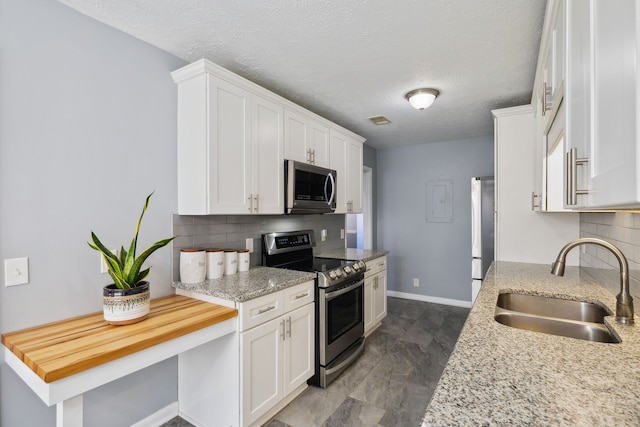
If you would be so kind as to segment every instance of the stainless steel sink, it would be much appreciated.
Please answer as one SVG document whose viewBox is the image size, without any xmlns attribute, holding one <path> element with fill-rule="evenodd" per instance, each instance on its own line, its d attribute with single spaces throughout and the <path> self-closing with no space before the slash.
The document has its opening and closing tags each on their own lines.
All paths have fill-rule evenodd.
<svg viewBox="0 0 640 427">
<path fill-rule="evenodd" d="M 531 331 L 597 342 L 610 343 L 620 343 L 621 341 L 604 323 L 604 318 L 612 314 L 609 310 L 602 306 L 594 303 L 541 296 L 512 293 L 504 293 L 499 295 L 496 305 L 494 319 L 500 323 L 508 326 Z"/>
</svg>

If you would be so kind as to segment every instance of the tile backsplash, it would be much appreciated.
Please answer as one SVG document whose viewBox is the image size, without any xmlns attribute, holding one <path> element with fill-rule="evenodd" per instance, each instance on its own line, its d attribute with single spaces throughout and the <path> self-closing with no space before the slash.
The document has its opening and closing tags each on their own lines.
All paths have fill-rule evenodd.
<svg viewBox="0 0 640 427">
<path fill-rule="evenodd" d="M 640 297 L 640 213 L 620 212 L 605 212 L 601 213 L 580 213 L 580 237 L 591 237 L 600 238 L 613 244 L 621 250 L 628 260 L 631 279 L 631 289 L 634 297 Z M 585 268 L 589 273 L 599 279 L 606 280 L 612 292 L 619 293 L 619 263 L 611 252 L 603 248 L 593 245 L 584 245 L 573 250 L 580 250 L 580 266 Z"/>
<path fill-rule="evenodd" d="M 307 229 L 314 229 L 317 247 L 313 251 L 318 253 L 324 250 L 336 249 L 345 247 L 345 240 L 341 238 L 341 230 L 345 229 L 345 215 L 336 214 L 324 215 L 222 215 L 194 216 L 174 214 L 172 218 L 173 235 L 180 236 L 173 241 L 172 252 L 172 272 L 174 281 L 179 281 L 179 258 L 181 249 L 196 247 L 202 248 L 245 249 L 247 237 L 253 239 L 253 245 L 254 251 L 251 255 L 251 266 L 262 265 L 261 234 L 278 231 L 291 231 Z M 327 240 L 322 242 L 320 237 L 322 228 L 327 230 Z"/>
</svg>

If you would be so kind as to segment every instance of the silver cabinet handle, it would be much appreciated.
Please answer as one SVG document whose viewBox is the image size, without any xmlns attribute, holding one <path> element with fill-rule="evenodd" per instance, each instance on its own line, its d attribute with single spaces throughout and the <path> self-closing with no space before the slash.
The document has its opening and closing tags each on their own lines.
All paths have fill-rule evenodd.
<svg viewBox="0 0 640 427">
<path fill-rule="evenodd" d="M 531 210 L 533 211 L 536 209 L 534 208 L 539 208 L 541 207 L 540 203 L 536 204 L 535 201 L 536 198 L 541 198 L 541 195 L 538 195 L 534 193 L 536 192 L 532 192 L 531 195 Z"/>
<path fill-rule="evenodd" d="M 251 194 L 250 194 L 248 198 L 249 202 L 250 202 L 249 211 L 252 212 L 253 210 L 253 198 Z"/>
<path fill-rule="evenodd" d="M 315 149 L 311 151 L 312 164 L 315 164 Z"/>
<path fill-rule="evenodd" d="M 280 331 L 280 335 L 282 340 L 285 340 L 285 321 L 283 318 L 280 322 L 280 326 L 281 330 Z"/>
<path fill-rule="evenodd" d="M 567 193 L 567 205 L 577 205 L 577 195 L 584 195 L 588 194 L 588 190 L 581 190 L 577 189 L 577 167 L 587 164 L 589 160 L 588 158 L 577 158 L 577 148 L 571 148 L 568 153 L 568 157 L 567 164 L 568 162 Z"/>
<path fill-rule="evenodd" d="M 545 116 L 546 112 L 551 109 L 552 104 L 547 102 L 547 97 L 551 95 L 552 91 L 552 88 L 548 86 L 546 82 L 543 83 L 542 105 L 542 116 Z"/>
<path fill-rule="evenodd" d="M 255 204 L 255 210 L 256 214 L 258 212 L 259 200 L 259 194 L 258 194 L 254 196 Z"/>
<path fill-rule="evenodd" d="M 286 321 L 287 327 L 287 336 L 290 337 L 291 337 L 291 316 L 289 316 Z"/>
<path fill-rule="evenodd" d="M 263 309 L 260 309 L 258 312 L 258 314 L 262 314 L 266 312 L 270 311 L 276 308 L 275 306 L 270 306 Z"/>
<path fill-rule="evenodd" d="M 295 300 L 297 300 L 305 297 L 309 295 L 307 291 L 306 293 L 302 293 L 295 296 Z"/>
</svg>

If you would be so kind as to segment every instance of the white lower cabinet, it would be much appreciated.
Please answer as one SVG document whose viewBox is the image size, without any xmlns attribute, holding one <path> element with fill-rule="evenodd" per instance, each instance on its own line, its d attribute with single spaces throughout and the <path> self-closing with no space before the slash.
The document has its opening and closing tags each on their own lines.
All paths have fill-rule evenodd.
<svg viewBox="0 0 640 427">
<path fill-rule="evenodd" d="M 315 327 L 315 314 L 313 281 L 307 283 L 240 304 L 239 311 L 241 325 L 240 342 L 241 370 L 240 368 L 241 426 L 251 425 L 314 375 Z M 256 325 L 256 316 L 265 316 L 264 321 Z M 252 320 L 243 322 L 244 318 Z"/>
<path fill-rule="evenodd" d="M 374 328 L 386 317 L 387 311 L 387 257 L 383 256 L 366 262 L 367 266 L 367 270 L 365 274 L 364 295 L 364 330 L 366 334 Z"/>
</svg>

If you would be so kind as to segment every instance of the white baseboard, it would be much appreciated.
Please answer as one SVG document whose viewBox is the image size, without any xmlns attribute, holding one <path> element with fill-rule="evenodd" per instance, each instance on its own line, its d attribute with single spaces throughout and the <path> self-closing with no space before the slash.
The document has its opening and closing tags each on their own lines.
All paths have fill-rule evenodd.
<svg viewBox="0 0 640 427">
<path fill-rule="evenodd" d="M 175 417 L 179 415 L 179 404 L 177 400 L 164 407 L 147 417 L 131 425 L 131 427 L 157 427 L 169 421 Z"/>
<path fill-rule="evenodd" d="M 413 300 L 433 303 L 452 306 L 462 307 L 467 308 L 471 308 L 473 302 L 469 301 L 457 300 L 447 298 L 435 297 L 425 295 L 409 293 L 387 290 L 387 296 Z"/>
</svg>

